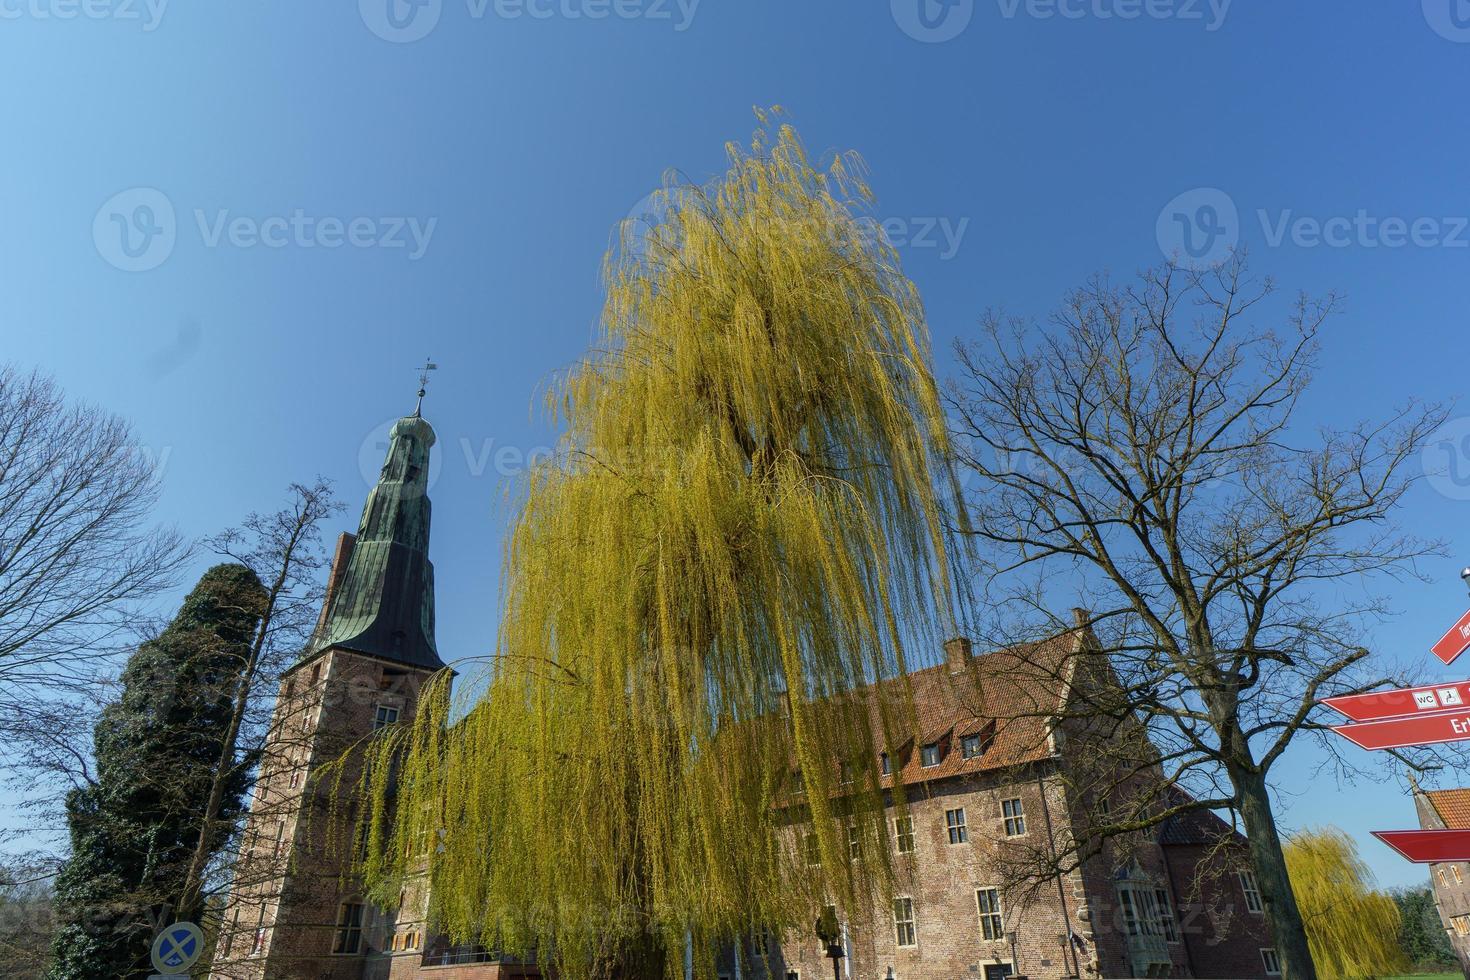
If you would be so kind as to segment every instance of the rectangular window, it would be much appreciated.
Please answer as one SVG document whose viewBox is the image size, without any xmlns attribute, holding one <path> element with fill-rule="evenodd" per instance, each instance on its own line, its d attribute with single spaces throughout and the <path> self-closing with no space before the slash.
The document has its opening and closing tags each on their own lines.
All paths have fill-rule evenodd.
<svg viewBox="0 0 1470 980">
<path fill-rule="evenodd" d="M 801 769 L 797 768 L 792 775 L 792 792 L 796 794 L 805 792 L 804 775 Z"/>
<path fill-rule="evenodd" d="M 813 832 L 806 832 L 804 840 L 804 853 L 807 864 L 812 865 L 820 864 L 820 849 L 817 835 Z"/>
<path fill-rule="evenodd" d="M 987 964 L 984 968 L 984 980 L 1006 980 L 1013 975 L 1013 968 L 1011 964 L 1007 963 L 1001 963 L 999 964 Z"/>
<path fill-rule="evenodd" d="M 856 825 L 852 825 L 847 828 L 848 850 L 850 860 L 857 861 L 861 856 L 861 838 L 860 827 Z"/>
<path fill-rule="evenodd" d="M 993 941 L 1001 941 L 1004 937 L 1003 918 L 998 888 L 983 888 L 977 890 L 977 904 L 982 938 Z"/>
<path fill-rule="evenodd" d="M 1002 800 L 1002 811 L 1005 835 L 1009 838 L 1026 835 L 1026 822 L 1022 800 L 1018 798 Z"/>
<path fill-rule="evenodd" d="M 1123 915 L 1126 934 L 1131 937 L 1139 935 L 1141 931 L 1138 914 L 1134 901 L 1134 895 L 1132 889 L 1124 888 L 1119 890 L 1120 905 Z"/>
<path fill-rule="evenodd" d="M 289 788 L 294 789 L 298 787 L 300 778 L 300 773 L 297 771 L 292 771 L 289 778 Z"/>
<path fill-rule="evenodd" d="M 893 907 L 896 945 L 900 947 L 912 947 L 916 945 L 916 930 L 912 899 L 907 897 L 894 898 Z"/>
<path fill-rule="evenodd" d="M 915 843 L 914 822 L 911 816 L 895 818 L 894 823 L 896 849 L 898 853 L 912 853 L 915 849 Z"/>
<path fill-rule="evenodd" d="M 276 824 L 277 826 L 274 849 L 274 856 L 277 858 L 281 857 L 284 851 L 284 819 Z"/>
<path fill-rule="evenodd" d="M 977 733 L 961 737 L 961 754 L 963 759 L 971 759 L 979 757 L 984 753 L 986 747 L 982 733 Z"/>
<path fill-rule="evenodd" d="M 967 842 L 968 838 L 964 808 L 945 810 L 946 827 L 950 844 L 959 844 Z"/>
<path fill-rule="evenodd" d="M 1181 942 L 1177 924 L 1167 890 L 1163 888 L 1156 888 L 1155 895 L 1158 916 L 1161 928 L 1161 932 L 1167 943 L 1176 943 Z"/>
<path fill-rule="evenodd" d="M 339 955 L 354 955 L 360 952 L 362 941 L 363 905 L 358 903 L 342 903 L 339 910 L 333 953 Z"/>
<path fill-rule="evenodd" d="M 1457 886 L 1463 883 L 1462 873 L 1460 867 L 1457 865 L 1452 865 L 1451 870 Z"/>
<path fill-rule="evenodd" d="M 399 716 L 399 707 L 379 704 L 375 708 L 375 714 L 373 726 L 374 732 L 396 722 Z"/>
<path fill-rule="evenodd" d="M 1445 870 L 1443 867 L 1437 869 L 1437 874 L 1441 885 L 1447 886 L 1448 882 Z"/>
<path fill-rule="evenodd" d="M 921 749 L 921 766 L 925 768 L 937 766 L 941 760 L 940 744 L 936 742 L 923 745 Z"/>
<path fill-rule="evenodd" d="M 1280 976 L 1282 972 L 1279 958 L 1275 948 L 1262 948 L 1260 951 L 1265 973 L 1269 976 Z"/>
<path fill-rule="evenodd" d="M 889 755 L 886 751 L 880 754 L 880 771 L 883 776 L 887 776 L 891 774 L 891 768 Z"/>
<path fill-rule="evenodd" d="M 1247 911 L 1254 914 L 1262 914 L 1264 910 L 1261 894 L 1253 870 L 1241 870 L 1237 874 L 1243 893 Z"/>
</svg>

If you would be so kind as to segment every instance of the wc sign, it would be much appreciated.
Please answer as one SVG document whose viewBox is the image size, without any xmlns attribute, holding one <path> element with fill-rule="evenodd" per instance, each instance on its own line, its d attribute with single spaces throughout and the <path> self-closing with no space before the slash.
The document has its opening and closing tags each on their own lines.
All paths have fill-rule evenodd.
<svg viewBox="0 0 1470 980">
<path fill-rule="evenodd" d="M 195 964 L 203 953 L 203 937 L 198 926 L 189 922 L 176 922 L 162 929 L 154 941 L 151 952 L 152 965 L 160 972 L 150 976 L 149 980 L 168 980 L 187 977 L 189 968 Z"/>
</svg>

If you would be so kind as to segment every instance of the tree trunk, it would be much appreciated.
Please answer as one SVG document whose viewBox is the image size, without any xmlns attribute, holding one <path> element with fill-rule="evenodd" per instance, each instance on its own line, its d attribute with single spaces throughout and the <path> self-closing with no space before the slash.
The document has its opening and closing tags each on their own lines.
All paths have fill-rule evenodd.
<svg viewBox="0 0 1470 980">
<path fill-rule="evenodd" d="M 1270 804 L 1265 777 L 1258 772 L 1231 773 L 1239 798 L 1240 811 L 1248 838 L 1251 863 L 1261 895 L 1267 920 L 1272 930 L 1274 945 L 1282 965 L 1286 980 L 1316 980 L 1315 967 L 1311 958 L 1303 921 L 1289 879 L 1283 851 Z"/>
</svg>

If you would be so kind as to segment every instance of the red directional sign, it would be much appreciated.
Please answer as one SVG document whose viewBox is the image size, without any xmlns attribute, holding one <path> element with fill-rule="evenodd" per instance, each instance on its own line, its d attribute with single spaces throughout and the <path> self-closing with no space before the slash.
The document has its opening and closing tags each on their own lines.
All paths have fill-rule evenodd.
<svg viewBox="0 0 1470 980">
<path fill-rule="evenodd" d="M 1459 682 L 1322 699 L 1323 703 L 1355 721 L 1363 722 L 1470 707 L 1470 682 Z"/>
<path fill-rule="evenodd" d="M 1408 831 L 1372 831 L 1373 835 L 1398 852 L 1409 861 L 1419 863 L 1462 861 L 1470 860 L 1470 830 L 1412 830 Z"/>
<path fill-rule="evenodd" d="M 1432 648 L 1434 655 L 1447 665 L 1452 662 L 1470 646 L 1470 611 L 1467 611 L 1459 620 Z"/>
<path fill-rule="evenodd" d="M 1416 716 L 1335 726 L 1333 730 L 1366 750 L 1379 750 L 1466 740 L 1470 740 L 1470 712 L 1448 712 L 1432 715 Z"/>
</svg>

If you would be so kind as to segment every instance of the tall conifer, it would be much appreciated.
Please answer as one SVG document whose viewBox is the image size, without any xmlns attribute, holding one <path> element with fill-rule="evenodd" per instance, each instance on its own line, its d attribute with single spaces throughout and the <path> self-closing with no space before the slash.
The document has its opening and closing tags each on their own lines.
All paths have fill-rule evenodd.
<svg viewBox="0 0 1470 980">
<path fill-rule="evenodd" d="M 223 564 L 209 569 L 185 600 L 173 623 L 135 652 L 124 669 L 120 699 L 104 710 L 94 730 L 95 780 L 71 793 L 66 801 L 72 853 L 56 879 L 55 902 L 59 919 L 49 977 L 55 980 L 148 975 L 150 942 L 175 902 L 200 831 L 200 816 L 221 752 L 233 690 L 259 621 L 265 591 L 255 574 L 241 565 Z M 247 783 L 247 759 L 232 776 L 228 807 L 237 812 Z"/>
</svg>

